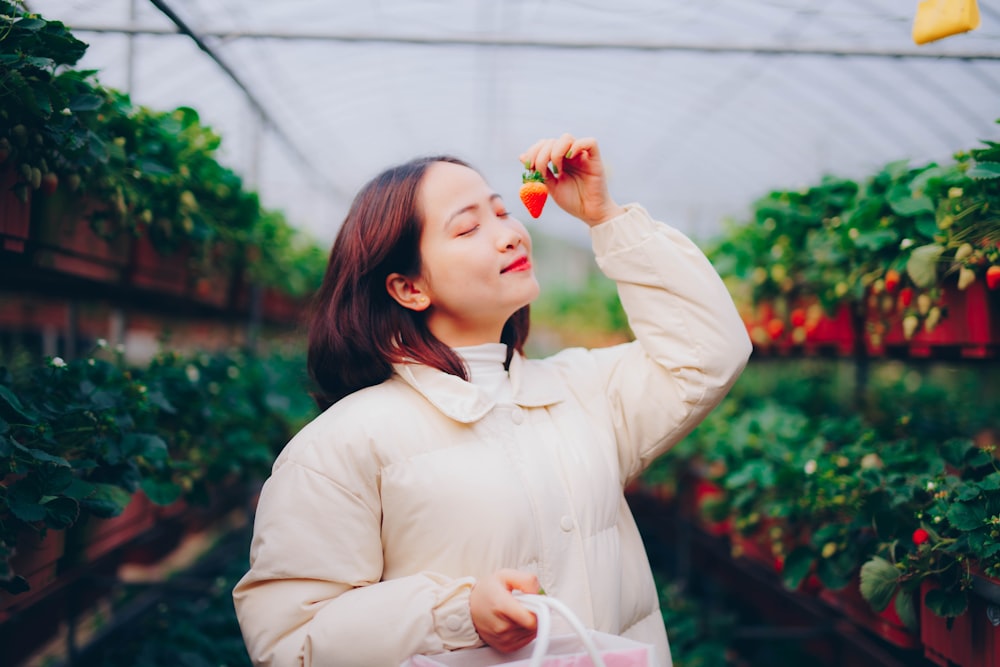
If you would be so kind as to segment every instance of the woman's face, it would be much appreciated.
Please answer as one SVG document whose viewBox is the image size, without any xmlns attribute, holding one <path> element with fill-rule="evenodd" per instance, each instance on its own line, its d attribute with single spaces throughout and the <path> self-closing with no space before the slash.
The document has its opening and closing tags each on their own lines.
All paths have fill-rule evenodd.
<svg viewBox="0 0 1000 667">
<path fill-rule="evenodd" d="M 444 162 L 435 162 L 428 167 L 421 181 L 418 202 L 424 223 L 420 241 L 421 274 L 414 284 L 426 301 L 428 329 L 440 340 L 451 347 L 499 341 L 503 327 L 511 315 L 538 297 L 539 288 L 531 262 L 531 241 L 525 227 L 508 213 L 501 198 L 490 188 L 479 173 L 465 166 Z"/>
</svg>

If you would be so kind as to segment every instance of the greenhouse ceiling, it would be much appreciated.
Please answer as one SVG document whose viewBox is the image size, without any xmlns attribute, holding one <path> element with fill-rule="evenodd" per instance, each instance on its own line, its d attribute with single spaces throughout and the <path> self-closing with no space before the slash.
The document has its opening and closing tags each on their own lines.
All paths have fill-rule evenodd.
<svg viewBox="0 0 1000 667">
<path fill-rule="evenodd" d="M 613 194 L 621 201 L 640 201 L 657 216 L 700 238 L 717 232 L 724 218 L 746 219 L 753 200 L 771 190 L 808 187 L 827 174 L 862 179 L 890 161 L 948 162 L 954 153 L 1000 137 L 1000 0 L 979 0 L 980 28 L 917 47 L 910 36 L 918 0 L 389 0 L 27 0 L 29 9 L 66 24 L 90 46 L 79 67 L 98 70 L 102 84 L 130 92 L 134 102 L 159 109 L 191 105 L 223 138 L 222 161 L 243 174 L 269 207 L 283 209 L 294 224 L 312 231 L 323 243 L 331 240 L 357 188 L 385 166 L 422 154 L 452 153 L 471 161 L 509 202 L 515 202 L 521 171 L 516 156 L 537 138 L 567 132 L 598 137 L 611 170 Z M 584 243 L 583 229 L 551 206 L 533 227 Z"/>
</svg>

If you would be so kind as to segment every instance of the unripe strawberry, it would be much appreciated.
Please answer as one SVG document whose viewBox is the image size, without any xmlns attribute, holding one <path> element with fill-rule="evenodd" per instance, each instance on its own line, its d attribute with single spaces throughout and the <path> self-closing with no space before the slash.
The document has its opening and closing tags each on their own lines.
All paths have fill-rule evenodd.
<svg viewBox="0 0 1000 667">
<path fill-rule="evenodd" d="M 919 324 L 919 319 L 914 315 L 909 315 L 903 318 L 902 324 L 904 336 L 908 341 L 914 334 Z"/>
<path fill-rule="evenodd" d="M 925 320 L 924 325 L 926 331 L 931 332 L 938 324 L 942 315 L 941 310 L 937 305 L 930 308 L 930 309 Z"/>
<path fill-rule="evenodd" d="M 929 311 L 931 307 L 932 303 L 931 299 L 929 295 L 925 293 L 921 293 L 917 298 L 917 308 L 918 312 L 922 315 L 926 315 Z"/>
<path fill-rule="evenodd" d="M 958 283 L 958 287 L 960 290 L 964 290 L 970 285 L 975 282 L 976 276 L 974 271 L 966 267 L 962 267 L 959 272 Z"/>
<path fill-rule="evenodd" d="M 955 257 L 955 261 L 961 261 L 965 259 L 971 255 L 974 249 L 970 243 L 964 243 L 956 250 Z"/>
</svg>

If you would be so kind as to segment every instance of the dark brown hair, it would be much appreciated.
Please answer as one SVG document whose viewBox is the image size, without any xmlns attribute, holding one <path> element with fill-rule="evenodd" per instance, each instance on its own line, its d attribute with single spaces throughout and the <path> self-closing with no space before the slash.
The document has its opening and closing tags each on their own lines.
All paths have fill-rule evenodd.
<svg viewBox="0 0 1000 667">
<path fill-rule="evenodd" d="M 419 186 L 428 167 L 435 162 L 446 162 L 469 167 L 465 162 L 451 156 L 435 156 L 416 159 L 386 170 L 366 184 L 357 194 L 333 244 L 323 281 L 314 299 L 308 339 L 308 370 L 319 391 L 314 397 L 322 410 L 359 389 L 381 383 L 390 377 L 393 363 L 411 360 L 469 380 L 460 356 L 430 333 L 423 313 L 404 308 L 389 295 L 386 286 L 387 275 L 394 272 L 415 277 L 422 271 L 419 244 L 424 223 L 418 209 Z M 528 334 L 529 308 L 525 306 L 512 315 L 503 328 L 501 342 L 508 344 L 508 362 L 514 350 L 521 352 Z"/>
</svg>

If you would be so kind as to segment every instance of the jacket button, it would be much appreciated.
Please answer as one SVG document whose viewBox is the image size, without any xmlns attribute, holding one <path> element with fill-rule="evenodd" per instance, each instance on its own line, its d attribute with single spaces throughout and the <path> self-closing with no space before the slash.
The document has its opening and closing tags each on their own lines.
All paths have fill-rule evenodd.
<svg viewBox="0 0 1000 667">
<path fill-rule="evenodd" d="M 560 520 L 560 526 L 564 531 L 568 532 L 573 529 L 573 522 L 572 518 L 568 515 L 563 515 Z"/>
<path fill-rule="evenodd" d="M 446 619 L 446 624 L 449 630 L 456 632 L 460 630 L 462 626 L 462 619 L 458 614 L 453 614 Z"/>
<path fill-rule="evenodd" d="M 514 424 L 519 425 L 524 421 L 524 414 L 523 410 L 519 408 L 515 408 L 511 413 L 511 417 Z"/>
</svg>

